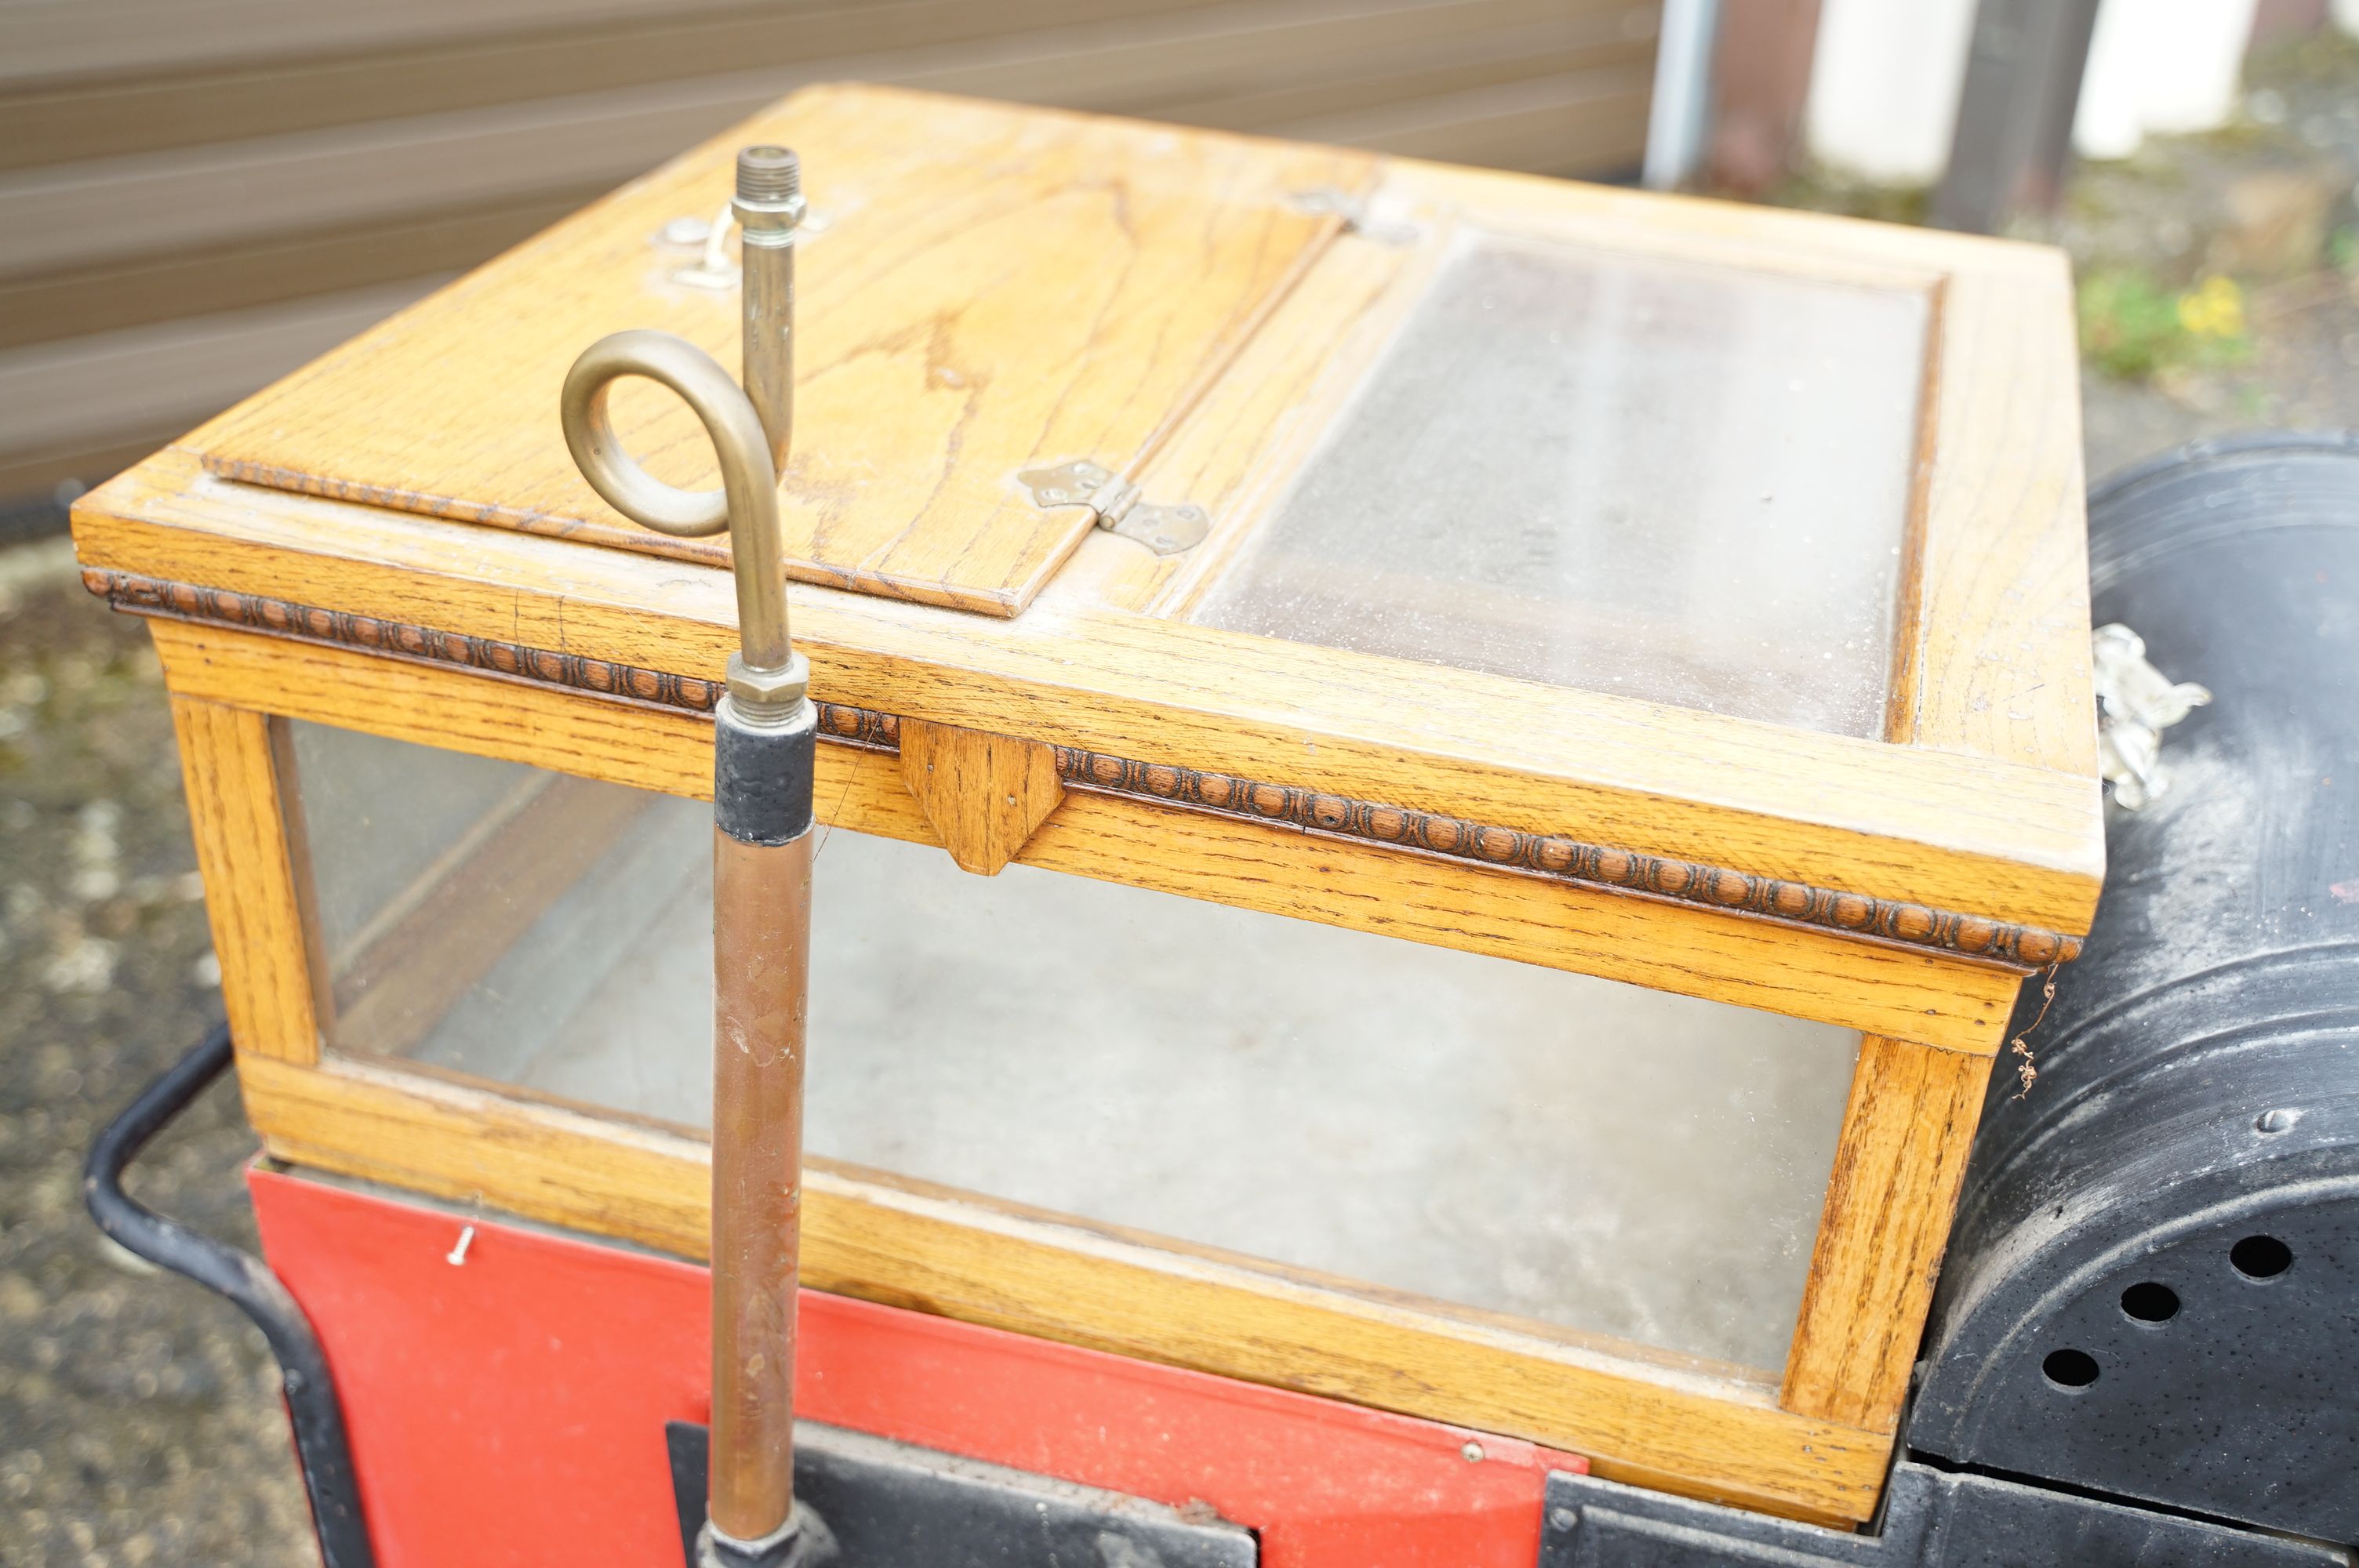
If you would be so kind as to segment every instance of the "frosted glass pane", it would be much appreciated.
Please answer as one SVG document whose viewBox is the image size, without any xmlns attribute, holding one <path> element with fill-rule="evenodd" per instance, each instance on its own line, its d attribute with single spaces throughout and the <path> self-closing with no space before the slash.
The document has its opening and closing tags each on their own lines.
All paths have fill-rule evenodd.
<svg viewBox="0 0 2359 1568">
<path fill-rule="evenodd" d="M 1781 1365 L 1801 1291 L 1858 1041 L 1850 1032 L 1507 962 L 1020 867 L 988 880 L 960 872 L 940 849 L 829 831 L 817 854 L 808 1145 L 813 1153 L 1456 1303 L 1769 1369 Z M 339 966 L 335 1048 L 398 1056 L 592 1106 L 702 1129 L 710 1113 L 710 815 L 703 805 L 512 769 L 473 853 L 419 860 L 374 938 Z M 383 792 L 424 792 L 485 764 L 396 742 L 314 730 L 299 753 Z M 375 817 L 350 793 L 323 795 L 308 772 L 302 784 L 321 897 L 388 880 L 369 843 Z M 563 881 L 472 869 L 549 863 L 524 846 L 576 845 Z M 443 924 L 459 906 L 477 911 L 456 935 Z"/>
<path fill-rule="evenodd" d="M 338 827 L 330 843 L 334 873 L 319 877 L 314 914 L 332 956 L 367 943 L 372 919 L 400 913 L 402 893 L 420 874 L 501 815 L 504 802 L 546 786 L 549 776 L 509 763 L 452 752 L 434 752 L 298 722 L 291 729 L 304 805 Z M 397 771 L 412 766 L 421 753 L 435 759 L 431 788 L 402 788 Z"/>
<path fill-rule="evenodd" d="M 1879 736 L 1886 692 L 1928 319 L 1923 297 L 1477 234 L 1459 241 L 1423 297 L 1241 558 L 1210 591 L 1196 618 L 1223 628 L 1479 670 L 1843 734 Z"/>
</svg>

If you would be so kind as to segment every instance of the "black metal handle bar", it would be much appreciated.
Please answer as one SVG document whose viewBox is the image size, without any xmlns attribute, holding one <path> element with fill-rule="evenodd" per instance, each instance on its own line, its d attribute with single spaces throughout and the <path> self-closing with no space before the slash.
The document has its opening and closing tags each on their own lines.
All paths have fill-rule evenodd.
<svg viewBox="0 0 2359 1568">
<path fill-rule="evenodd" d="M 153 1212 L 130 1197 L 122 1185 L 123 1173 L 147 1145 L 229 1066 L 233 1056 L 229 1030 L 223 1024 L 146 1088 L 94 1139 L 84 1169 L 84 1202 L 103 1232 L 132 1252 L 226 1297 L 260 1328 L 281 1368 L 284 1393 L 325 1568 L 375 1568 L 361 1509 L 343 1415 L 319 1340 L 299 1304 L 262 1260 Z"/>
</svg>

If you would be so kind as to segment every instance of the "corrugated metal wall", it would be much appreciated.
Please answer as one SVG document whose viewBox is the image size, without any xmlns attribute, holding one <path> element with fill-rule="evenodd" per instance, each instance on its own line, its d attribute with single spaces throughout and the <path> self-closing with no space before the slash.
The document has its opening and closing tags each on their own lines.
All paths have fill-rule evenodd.
<svg viewBox="0 0 2359 1568">
<path fill-rule="evenodd" d="M 701 7 L 643 0 L 22 0 L 0 7 L 0 500 L 103 476 L 423 291 L 798 85 L 824 79 L 875 81 L 1345 144 L 1549 173 L 1609 175 L 1635 168 L 1642 149 L 1658 0 L 784 0 Z"/>
</svg>

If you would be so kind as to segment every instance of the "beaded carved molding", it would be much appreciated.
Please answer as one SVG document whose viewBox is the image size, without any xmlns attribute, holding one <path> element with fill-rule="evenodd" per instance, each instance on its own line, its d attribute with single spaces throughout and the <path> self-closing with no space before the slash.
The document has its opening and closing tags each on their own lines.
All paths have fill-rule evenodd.
<svg viewBox="0 0 2359 1568">
<path fill-rule="evenodd" d="M 1511 829 L 1311 790 L 1059 746 L 1055 750 L 1059 775 L 1069 787 L 1117 795 L 1506 871 L 2031 969 L 2077 957 L 2080 939 L 2028 926 L 1593 844 L 1567 837 Z M 723 690 L 717 682 L 245 594 L 90 568 L 82 574 L 88 589 L 126 612 L 200 621 L 434 663 L 663 708 L 709 712 Z M 897 716 L 821 702 L 820 733 L 830 741 L 889 752 L 898 750 Z"/>
</svg>

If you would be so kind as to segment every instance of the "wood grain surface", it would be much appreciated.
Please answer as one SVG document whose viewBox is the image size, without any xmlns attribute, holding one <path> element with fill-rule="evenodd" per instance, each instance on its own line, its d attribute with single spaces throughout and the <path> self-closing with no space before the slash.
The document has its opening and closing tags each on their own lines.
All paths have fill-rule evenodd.
<svg viewBox="0 0 2359 1568">
<path fill-rule="evenodd" d="M 962 730 L 833 703 L 817 704 L 821 738 L 901 752 L 906 778 L 960 864 L 990 875 L 1006 863 L 1060 800 L 1067 784 L 1432 855 L 1921 948 L 1951 952 L 2027 969 L 2075 957 L 2079 938 L 1958 914 L 1655 857 L 1556 835 L 1532 834 L 1336 795 Z M 720 696 L 717 684 L 251 596 L 87 568 L 84 584 L 118 609 L 144 615 L 228 625 L 402 658 L 498 673 L 514 679 L 707 713 Z"/>
<path fill-rule="evenodd" d="M 2060 253 L 2021 248 L 2006 269 L 1961 271 L 1945 277 L 1938 296 L 1936 364 L 1930 369 L 1910 547 L 1917 564 L 1908 581 L 1886 721 L 1887 741 L 2027 762 L 2082 779 L 2093 793 L 2094 730 L 2076 356 L 2069 338 L 2032 329 L 2071 312 L 2070 271 Z M 1886 1432 L 1897 1428 L 1983 1106 L 1992 1061 L 1869 1035 L 1864 1040 L 1780 1397 L 1784 1408 Z"/>
<path fill-rule="evenodd" d="M 810 463 L 854 455 L 897 478 L 936 463 L 949 510 L 995 520 L 954 549 L 925 528 L 864 535 L 863 579 L 813 570 L 794 592 L 797 633 L 828 716 L 816 805 L 828 824 L 947 847 L 973 870 L 1014 861 L 1850 1025 L 1865 1032 L 1789 1357 L 1778 1382 L 1573 1338 L 853 1171 L 814 1176 L 810 1234 L 828 1288 L 1527 1436 L 1593 1454 L 1603 1474 L 1776 1510 L 1855 1520 L 1873 1509 L 1986 1079 L 2023 968 L 2049 953 L 1995 932 L 2031 931 L 2064 956 L 2087 925 L 2102 877 L 2068 287 L 2057 256 L 2034 247 L 1398 162 L 1347 169 L 1406 204 L 1419 229 L 1407 244 L 1306 227 L 1267 160 L 1179 139 L 1172 168 L 1269 218 L 1260 232 L 1188 227 L 1215 257 L 1163 317 L 1111 281 L 1094 341 L 1133 345 L 1151 317 L 1185 341 L 1125 383 L 1071 344 L 1081 404 L 945 413 L 976 360 L 963 333 L 1016 341 L 1010 322 L 967 313 L 917 213 L 858 249 L 905 267 L 947 327 L 821 355 L 804 405 L 834 396 L 906 436 L 810 436 Z M 1466 672 L 1212 631 L 1177 619 L 1249 538 L 1416 294 L 1450 234 L 1489 228 L 1618 252 L 1926 295 L 1934 312 L 1885 741 L 1819 735 Z M 710 689 L 735 637 L 730 581 L 715 565 L 577 547 L 596 522 L 553 506 L 491 530 L 431 486 L 282 494 L 201 473 L 261 427 L 237 414 L 82 503 L 76 527 L 90 565 L 276 605 L 156 627 L 177 698 L 312 719 L 683 795 L 710 790 Z M 344 1061 L 309 1070 L 251 1061 L 245 1080 L 274 1153 L 683 1250 L 701 1245 L 701 1148 L 661 1130 Z M 1023 463 L 1103 453 L 1055 443 L 1084 404 L 1151 501 L 1205 504 L 1214 531 L 1190 556 L 1160 558 L 1079 527 L 1043 545 L 1037 515 L 941 457 L 977 431 Z M 1078 121 L 996 141 L 1016 178 L 1071 182 L 1086 150 L 1138 130 Z M 626 416 L 668 478 L 693 479 L 703 449 L 683 416 L 648 402 Z M 592 213 L 608 270 L 662 218 L 642 187 Z M 422 336 L 395 328 L 347 351 L 411 385 Z M 299 927 L 244 937 L 277 946 L 239 984 L 302 967 Z M 1001 599 L 916 593 L 885 569 L 981 584 Z M 1880 913 L 1842 932 L 1815 895 L 1856 895 Z M 1105 238 L 1076 210 L 1049 227 L 1097 259 Z M 882 202 L 843 218 L 803 258 L 819 264 Z M 538 286 L 564 270 L 528 246 L 513 265 Z M 321 439 L 372 441 L 356 403 Z M 1052 313 L 1027 272 L 1006 297 Z M 902 97 L 910 117 L 982 113 Z M 1060 254 L 1035 269 L 1097 278 Z M 726 309 L 704 341 L 734 341 Z"/>
<path fill-rule="evenodd" d="M 2032 250 L 2004 274 L 1964 273 L 1951 278 L 1943 290 L 1940 330 L 1944 345 L 1927 469 L 1917 636 L 1904 647 L 1893 693 L 1904 724 L 1889 736 L 1902 742 L 2029 762 L 2074 777 L 2095 797 L 2096 719 L 2091 666 L 2085 492 L 2075 344 L 2070 333 L 2037 328 L 2073 318 L 2070 264 L 2061 252 Z"/>
<path fill-rule="evenodd" d="M 1276 304 L 1268 319 L 1240 351 L 1229 373 L 1211 387 L 1184 421 L 1139 469 L 1139 484 L 1151 501 L 1193 503 L 1209 512 L 1213 525 L 1207 540 L 1178 555 L 1157 556 L 1112 535 L 1087 537 L 1043 594 L 1052 604 L 1099 605 L 1177 616 L 1237 557 L 1354 390 L 1437 265 L 1445 236 L 1435 229 L 1418 244 L 1349 231 L 1318 254 L 1302 281 Z"/>
<path fill-rule="evenodd" d="M 1918 1046 L 1871 1035 L 1863 1040 L 1806 1290 L 1782 1382 L 1781 1404 L 1789 1411 L 1882 1432 L 1895 1430 L 1923 1329 L 1992 1065 L 1992 1058 Z"/>
<path fill-rule="evenodd" d="M 310 962 L 316 945 L 301 906 L 276 769 L 270 720 L 264 713 L 175 695 L 172 710 L 191 827 L 216 954 L 221 963 L 224 1009 L 239 1052 L 305 1065 L 319 1058 L 321 1026 Z"/>
<path fill-rule="evenodd" d="M 902 775 L 953 861 L 968 872 L 994 876 L 1022 850 L 1035 831 L 1065 798 L 1056 749 L 1022 740 L 916 721 L 896 724 Z"/>
<path fill-rule="evenodd" d="M 2079 775 L 1995 758 L 1813 733 L 1476 673 L 1220 632 L 1122 611 L 1045 605 L 1007 622 L 825 589 L 796 589 L 795 630 L 823 701 L 1391 806 L 2074 935 L 2086 930 L 2102 868 L 2101 816 L 2093 786 Z M 82 499 L 76 535 L 88 565 L 281 600 L 683 679 L 717 680 L 735 643 L 734 590 L 727 573 L 211 480 L 177 449 Z"/>
<path fill-rule="evenodd" d="M 1147 797 L 1075 786 L 1014 857 L 1023 864 L 1565 969 L 1985 1054 L 1996 1050 L 2018 986 L 2018 971 L 1979 960 L 1760 919 L 1697 903 L 1680 903 L 1306 831 L 1290 821 L 1190 811 Z M 172 689 L 197 697 L 679 795 L 710 798 L 712 727 L 701 715 L 646 708 L 520 682 L 193 623 L 158 621 L 154 631 Z M 814 806 L 821 822 L 922 843 L 943 842 L 891 752 L 832 743 L 818 748 Z"/>
<path fill-rule="evenodd" d="M 1477 1313 L 822 1161 L 812 1161 L 805 1186 L 804 1281 L 815 1287 L 1085 1346 L 1527 1438 L 1589 1456 L 1600 1474 L 1767 1510 L 1830 1520 L 1861 1520 L 1875 1506 L 1890 1437 L 1777 1410 L 1769 1386 L 1736 1369 Z M 316 1070 L 256 1061 L 245 1076 L 250 1116 L 273 1156 L 702 1258 L 706 1247 L 709 1169 L 702 1141 L 434 1076 L 332 1058 Z"/>
<path fill-rule="evenodd" d="M 1093 522 L 1083 508 L 1040 509 L 1014 480 L 1017 471 L 1087 457 L 1119 470 L 1136 461 L 1340 223 L 1288 203 L 1299 190 L 1364 184 L 1372 161 L 1358 155 L 878 89 L 810 89 L 553 229 L 252 400 L 213 428 L 205 448 L 213 470 L 264 484 L 712 562 L 727 560 L 726 542 L 654 535 L 609 510 L 577 473 L 557 424 L 556 391 L 574 357 L 599 336 L 628 327 L 677 331 L 734 365 L 739 334 L 735 290 L 702 290 L 673 280 L 683 259 L 649 243 L 670 218 L 712 215 L 728 198 L 736 147 L 758 140 L 796 146 L 821 223 L 798 248 L 797 433 L 780 492 L 790 574 L 802 579 L 1006 616 L 1023 608 Z M 616 392 L 615 423 L 626 448 L 671 481 L 711 489 L 717 472 L 702 427 L 674 399 L 637 384 Z"/>
</svg>

